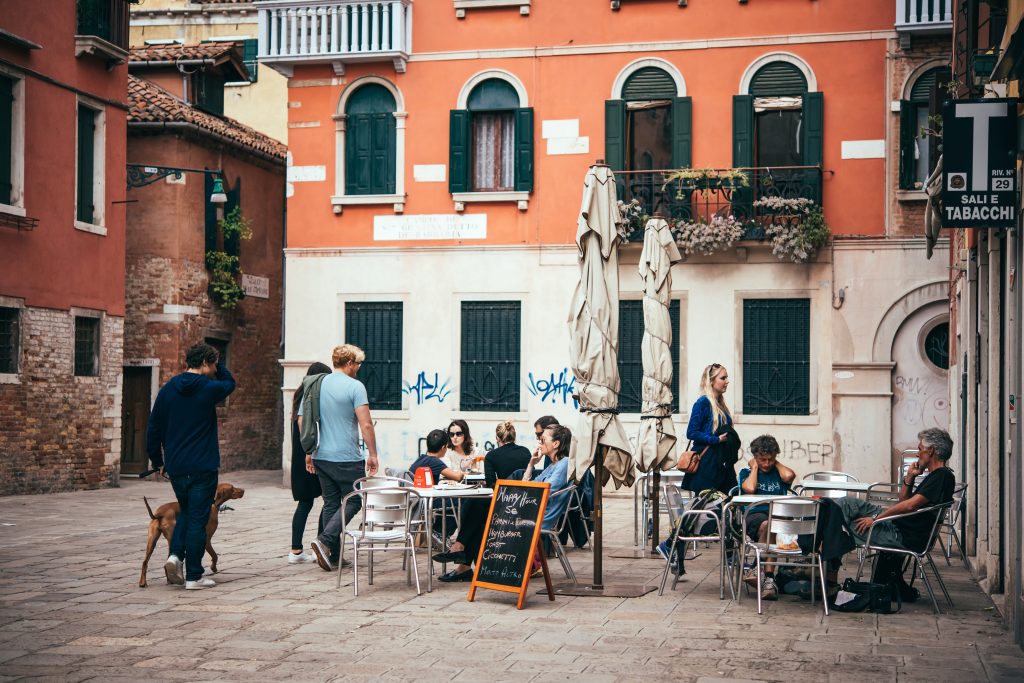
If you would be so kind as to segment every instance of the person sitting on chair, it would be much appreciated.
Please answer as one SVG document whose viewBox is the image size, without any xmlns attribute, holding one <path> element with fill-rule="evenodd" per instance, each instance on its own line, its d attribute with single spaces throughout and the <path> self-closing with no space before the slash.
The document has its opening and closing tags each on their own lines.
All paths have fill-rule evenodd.
<svg viewBox="0 0 1024 683">
<path fill-rule="evenodd" d="M 750 495 L 782 496 L 787 493 L 796 477 L 795 471 L 776 461 L 781 447 L 772 435 L 763 435 L 754 439 L 750 444 L 751 458 L 747 467 L 742 469 L 739 475 L 740 488 L 743 494 Z M 746 532 L 749 537 L 760 543 L 768 543 L 768 505 L 758 505 L 749 510 L 746 516 Z M 773 565 L 766 564 L 761 583 L 761 600 L 778 600 L 778 590 L 775 583 L 774 572 L 769 568 Z M 758 584 L 758 577 L 756 569 L 750 569 L 744 575 L 744 583 L 755 588 Z"/>
<path fill-rule="evenodd" d="M 465 473 L 451 469 L 445 461 L 448 441 L 448 435 L 444 430 L 434 429 L 426 437 L 427 454 L 419 457 L 408 470 L 415 476 L 416 469 L 423 467 L 430 469 L 435 484 L 440 482 L 442 478 L 461 482 L 466 477 Z M 445 532 L 449 534 L 455 530 L 456 520 L 453 514 L 449 513 L 444 521 L 440 516 L 434 520 L 433 527 L 436 541 L 443 546 L 447 541 L 443 536 Z M 440 508 L 443 504 L 443 499 L 434 499 L 433 508 Z"/>
</svg>

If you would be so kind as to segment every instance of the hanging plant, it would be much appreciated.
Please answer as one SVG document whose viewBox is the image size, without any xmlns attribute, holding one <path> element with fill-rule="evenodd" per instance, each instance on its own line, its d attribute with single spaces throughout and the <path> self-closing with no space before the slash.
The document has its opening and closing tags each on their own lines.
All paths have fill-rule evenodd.
<svg viewBox="0 0 1024 683">
<path fill-rule="evenodd" d="M 716 215 L 709 216 L 708 221 L 680 221 L 673 224 L 672 229 L 678 245 L 683 249 L 686 254 L 700 253 L 706 255 L 710 255 L 716 252 L 731 248 L 743 236 L 743 224 L 731 215 Z"/>
<path fill-rule="evenodd" d="M 243 289 L 236 279 L 241 272 L 239 256 L 232 255 L 223 250 L 206 251 L 205 260 L 206 267 L 209 272 L 209 288 L 210 296 L 216 304 L 226 309 L 235 308 L 240 300 L 245 296 Z M 219 224 L 224 243 L 250 239 L 252 235 L 251 221 L 241 215 L 240 207 L 235 206 Z"/>
<path fill-rule="evenodd" d="M 821 208 L 812 200 L 804 198 L 789 199 L 773 196 L 761 198 L 752 203 L 755 208 L 767 210 L 762 221 L 766 235 L 770 241 L 774 255 L 781 260 L 787 259 L 797 263 L 804 263 L 810 260 L 816 251 L 827 244 L 831 233 L 825 221 Z"/>
<path fill-rule="evenodd" d="M 617 204 L 621 220 L 616 227 L 620 237 L 620 244 L 625 244 L 629 243 L 629 236 L 636 234 L 642 235 L 650 216 L 646 214 L 642 205 L 638 199 L 634 198 L 628 204 L 618 199 Z"/>
<path fill-rule="evenodd" d="M 745 172 L 737 169 L 714 169 L 706 168 L 702 169 L 684 168 L 666 174 L 663 190 L 674 181 L 677 185 L 677 199 L 683 199 L 685 190 L 702 189 L 730 189 L 749 186 L 749 180 Z"/>
</svg>

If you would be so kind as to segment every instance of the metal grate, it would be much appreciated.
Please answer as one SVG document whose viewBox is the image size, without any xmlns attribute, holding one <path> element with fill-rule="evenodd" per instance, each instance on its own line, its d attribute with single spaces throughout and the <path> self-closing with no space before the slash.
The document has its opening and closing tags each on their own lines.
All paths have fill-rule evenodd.
<svg viewBox="0 0 1024 683">
<path fill-rule="evenodd" d="M 809 345 L 810 325 L 810 299 L 748 299 L 743 301 L 743 413 L 750 415 L 804 415 L 809 413 L 810 359 Z"/>
<path fill-rule="evenodd" d="M 655 67 L 645 67 L 638 70 L 628 77 L 623 87 L 622 94 L 622 99 L 628 101 L 636 101 L 670 99 L 677 97 L 678 90 L 674 80 L 665 70 Z"/>
<path fill-rule="evenodd" d="M 371 410 L 401 410 L 402 399 L 403 302 L 347 302 L 345 308 L 345 340 L 363 349 L 366 354 L 366 359 L 356 377 L 365 385 Z"/>
<path fill-rule="evenodd" d="M 463 302 L 461 324 L 461 376 L 460 409 L 464 411 L 519 411 L 520 407 L 521 321 L 521 303 L 517 301 L 498 301 L 494 302 Z"/>
<path fill-rule="evenodd" d="M 641 346 L 644 329 L 642 300 L 624 300 L 619 303 L 619 351 L 617 359 L 621 385 L 619 397 L 619 410 L 623 413 L 640 413 L 642 409 L 642 381 L 643 375 Z M 673 395 L 672 412 L 678 412 L 680 399 L 678 390 L 680 371 L 679 336 L 680 322 L 680 303 L 677 298 L 670 302 L 669 311 L 673 335 L 671 349 L 673 376 Z"/>
<path fill-rule="evenodd" d="M 20 345 L 19 320 L 19 309 L 4 307 L 0 309 L 0 373 L 11 374 L 18 372 L 19 350 Z"/>
<path fill-rule="evenodd" d="M 799 68 L 792 64 L 780 61 L 769 63 L 757 71 L 750 82 L 749 94 L 755 96 L 799 96 L 807 92 L 808 88 L 805 77 Z"/>
<path fill-rule="evenodd" d="M 74 343 L 74 375 L 79 376 L 95 376 L 99 374 L 100 322 L 99 318 L 75 316 Z"/>
</svg>

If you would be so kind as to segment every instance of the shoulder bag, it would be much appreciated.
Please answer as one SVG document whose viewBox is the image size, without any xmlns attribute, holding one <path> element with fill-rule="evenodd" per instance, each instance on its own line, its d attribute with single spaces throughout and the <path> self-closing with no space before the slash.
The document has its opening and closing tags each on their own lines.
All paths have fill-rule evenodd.
<svg viewBox="0 0 1024 683">
<path fill-rule="evenodd" d="M 677 469 L 687 474 L 697 474 L 701 460 L 710 447 L 706 446 L 703 450 L 698 453 L 692 449 L 692 441 L 688 443 L 688 449 L 682 453 L 677 465 Z"/>
</svg>

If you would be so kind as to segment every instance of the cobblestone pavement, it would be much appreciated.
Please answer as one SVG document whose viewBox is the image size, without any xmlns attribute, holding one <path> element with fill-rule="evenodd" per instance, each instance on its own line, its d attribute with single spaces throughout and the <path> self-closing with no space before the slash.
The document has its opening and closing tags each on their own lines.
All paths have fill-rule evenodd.
<svg viewBox="0 0 1024 683">
<path fill-rule="evenodd" d="M 439 584 L 419 597 L 406 581 L 397 555 L 377 561 L 375 583 L 353 598 L 350 569 L 341 587 L 314 564 L 290 565 L 285 562 L 294 503 L 276 471 L 222 474 L 221 479 L 247 488 L 245 498 L 230 503 L 235 510 L 222 514 L 214 542 L 221 559 L 214 589 L 188 592 L 165 583 L 162 568 L 167 546 L 160 540 L 149 574 L 150 588 L 137 588 L 148 520 L 142 496 L 158 504 L 174 499 L 167 483 L 126 481 L 120 489 L 0 498 L 0 680 L 282 681 L 378 680 L 535 681 L 582 679 L 592 683 L 633 680 L 652 675 L 664 680 L 907 681 L 1019 681 L 1024 679 L 1024 656 L 1001 627 L 998 614 L 961 567 L 940 565 L 958 609 L 936 618 L 928 603 L 907 604 L 899 615 L 837 614 L 824 618 L 820 608 L 786 595 L 758 617 L 754 600 L 737 603 L 718 600 L 716 552 L 708 551 L 687 565 L 688 574 L 675 592 L 632 599 L 558 597 L 554 603 L 534 593 L 522 612 L 514 608 L 514 596 L 481 589 L 474 604 L 466 601 L 467 584 Z M 606 497 L 606 583 L 656 582 L 662 565 L 659 561 L 609 558 L 609 553 L 632 543 L 632 498 Z M 590 554 L 574 549 L 569 556 L 581 580 L 593 575 Z M 551 566 L 556 582 L 564 579 L 556 560 Z"/>
</svg>

